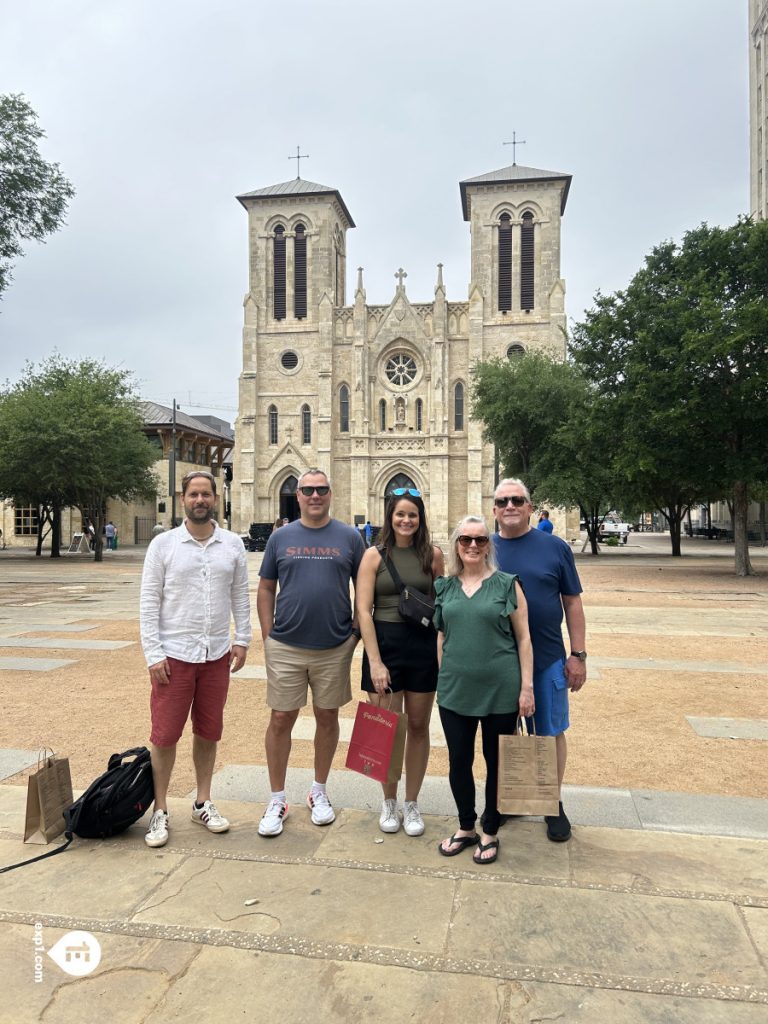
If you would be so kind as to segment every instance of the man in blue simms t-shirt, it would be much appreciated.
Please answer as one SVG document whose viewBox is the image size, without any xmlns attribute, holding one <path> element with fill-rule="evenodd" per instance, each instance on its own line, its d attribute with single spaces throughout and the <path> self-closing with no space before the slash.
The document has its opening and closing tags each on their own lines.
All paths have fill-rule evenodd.
<svg viewBox="0 0 768 1024">
<path fill-rule="evenodd" d="M 528 489 L 520 479 L 503 479 L 495 489 L 493 513 L 500 531 L 492 537 L 501 571 L 520 576 L 528 604 L 529 625 L 534 655 L 534 674 L 535 722 L 537 735 L 556 736 L 558 779 L 561 787 L 565 771 L 567 752 L 565 732 L 569 726 L 568 693 L 580 691 L 586 680 L 585 620 L 581 594 L 582 589 L 570 547 L 556 536 L 531 528 L 529 520 L 533 510 Z M 570 838 L 571 827 L 560 801 L 559 816 L 546 816 L 547 834 L 552 841 L 561 842 Z M 567 657 L 562 637 L 563 613 L 570 642 L 570 652 Z"/>
<path fill-rule="evenodd" d="M 314 745 L 315 779 L 307 799 L 313 825 L 325 826 L 336 818 L 326 791 L 326 783 L 339 737 L 338 708 L 351 700 L 350 669 L 353 652 L 361 634 L 353 627 L 350 582 L 355 580 L 365 547 L 359 531 L 330 517 L 331 484 L 324 470 L 311 468 L 300 476 L 296 492 L 301 518 L 271 533 L 260 569 L 257 608 L 264 646 L 267 675 L 267 703 L 272 712 L 264 741 L 272 796 L 259 825 L 259 834 L 266 837 L 279 835 L 288 812 L 285 784 L 293 726 L 311 691 L 316 727 Z"/>
</svg>

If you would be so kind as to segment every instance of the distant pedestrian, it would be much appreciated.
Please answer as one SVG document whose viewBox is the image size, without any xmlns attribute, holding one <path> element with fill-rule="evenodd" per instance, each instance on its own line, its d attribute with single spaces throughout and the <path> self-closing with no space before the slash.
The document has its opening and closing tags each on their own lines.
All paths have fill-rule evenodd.
<svg viewBox="0 0 768 1024">
<path fill-rule="evenodd" d="M 108 550 L 114 550 L 116 545 L 115 546 L 116 529 L 113 522 L 109 521 L 105 527 L 105 533 Z"/>
<path fill-rule="evenodd" d="M 548 534 L 553 534 L 553 525 L 550 519 L 548 510 L 541 510 L 540 517 L 537 529 Z"/>
<path fill-rule="evenodd" d="M 370 547 L 372 542 L 372 527 L 370 521 L 366 521 L 364 529 L 364 536 L 366 547 Z"/>
<path fill-rule="evenodd" d="M 282 517 L 277 517 L 274 522 L 272 529 L 272 533 L 273 532 L 281 527 L 283 523 Z"/>
</svg>

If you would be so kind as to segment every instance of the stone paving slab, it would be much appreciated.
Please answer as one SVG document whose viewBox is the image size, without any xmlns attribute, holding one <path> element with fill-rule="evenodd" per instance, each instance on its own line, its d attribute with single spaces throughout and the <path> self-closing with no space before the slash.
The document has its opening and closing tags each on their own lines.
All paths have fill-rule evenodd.
<svg viewBox="0 0 768 1024">
<path fill-rule="evenodd" d="M 75 640 L 51 638 L 39 638 L 33 637 L 28 639 L 24 638 L 8 638 L 0 642 L 0 647 L 13 648 L 48 649 L 77 650 L 115 650 L 134 645 L 135 641 L 95 640 Z"/>
<path fill-rule="evenodd" d="M 686 716 L 686 719 L 697 733 L 703 737 L 733 739 L 768 740 L 768 719 L 744 719 Z"/>
<path fill-rule="evenodd" d="M 743 609 L 733 610 L 718 607 L 698 607 L 694 609 L 665 606 L 660 608 L 636 606 L 627 607 L 587 605 L 586 610 L 588 633 L 632 634 L 643 635 L 749 637 L 768 637 L 768 623 L 765 616 L 745 616 Z"/>
<path fill-rule="evenodd" d="M 714 674 L 731 674 L 768 676 L 768 665 L 750 665 L 734 662 L 695 661 L 678 659 L 674 660 L 595 657 L 590 659 L 590 673 L 593 664 L 605 669 L 654 670 L 662 672 L 691 672 L 703 675 Z"/>
<path fill-rule="evenodd" d="M 687 794 L 637 789 L 632 791 L 634 803 L 643 828 L 657 830 L 728 836 L 763 837 L 768 835 L 768 800 L 755 798 L 735 798 L 716 796 L 691 796 Z M 695 807 L 695 821 L 691 812 Z"/>
<path fill-rule="evenodd" d="M 74 660 L 16 657 L 0 657 L 0 670 L 21 671 L 44 672 L 52 671 L 78 663 Z"/>
<path fill-rule="evenodd" d="M 45 623 L 33 623 L 25 625 L 19 625 L 14 633 L 10 633 L 0 632 L 0 636 L 13 636 L 24 635 L 33 632 L 55 632 L 60 633 L 65 632 L 76 633 L 89 631 L 99 628 L 99 623 L 51 623 L 50 621 Z"/>
<path fill-rule="evenodd" d="M 7 748 L 0 748 L 0 779 L 4 779 L 14 775 L 37 762 L 39 754 L 37 750 L 30 750 Z"/>
</svg>

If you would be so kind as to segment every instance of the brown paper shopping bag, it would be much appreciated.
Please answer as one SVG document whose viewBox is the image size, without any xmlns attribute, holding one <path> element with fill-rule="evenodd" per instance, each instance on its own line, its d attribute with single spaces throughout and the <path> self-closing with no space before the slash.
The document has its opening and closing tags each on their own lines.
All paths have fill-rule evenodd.
<svg viewBox="0 0 768 1024">
<path fill-rule="evenodd" d="M 24 835 L 24 843 L 47 844 L 63 832 L 65 827 L 63 811 L 73 803 L 73 794 L 69 762 L 68 758 L 57 758 L 53 752 L 45 748 L 39 756 L 37 769 L 28 779 L 28 786 Z"/>
<path fill-rule="evenodd" d="M 347 754 L 346 767 L 383 783 L 397 782 L 401 778 L 407 725 L 407 714 L 394 712 L 368 702 L 360 702 L 358 708 Z"/>
<path fill-rule="evenodd" d="M 510 735 L 500 735 L 499 740 L 498 794 L 498 809 L 500 813 L 522 815 L 557 815 L 559 811 L 559 793 L 555 737 L 545 737 L 529 734 L 523 717 L 518 719 L 517 733 Z"/>
</svg>

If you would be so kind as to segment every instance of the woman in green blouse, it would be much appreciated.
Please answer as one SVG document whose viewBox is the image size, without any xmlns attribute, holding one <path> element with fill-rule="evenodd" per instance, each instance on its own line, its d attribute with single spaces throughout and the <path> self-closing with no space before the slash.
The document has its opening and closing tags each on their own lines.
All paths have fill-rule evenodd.
<svg viewBox="0 0 768 1024">
<path fill-rule="evenodd" d="M 499 572 L 485 519 L 468 515 L 458 524 L 449 542 L 446 576 L 435 581 L 439 671 L 437 698 L 449 754 L 449 780 L 458 811 L 459 829 L 438 845 L 443 856 L 454 856 L 466 848 L 478 846 L 472 857 L 477 865 L 495 862 L 499 847 L 497 836 L 500 819 L 497 804 L 498 736 L 515 732 L 518 713 L 527 717 L 535 712 L 532 679 L 533 659 L 525 597 L 517 577 Z M 475 738 L 479 722 L 482 733 L 482 746 L 486 767 L 485 808 L 482 834 L 476 833 L 475 788 L 473 769 Z"/>
</svg>

